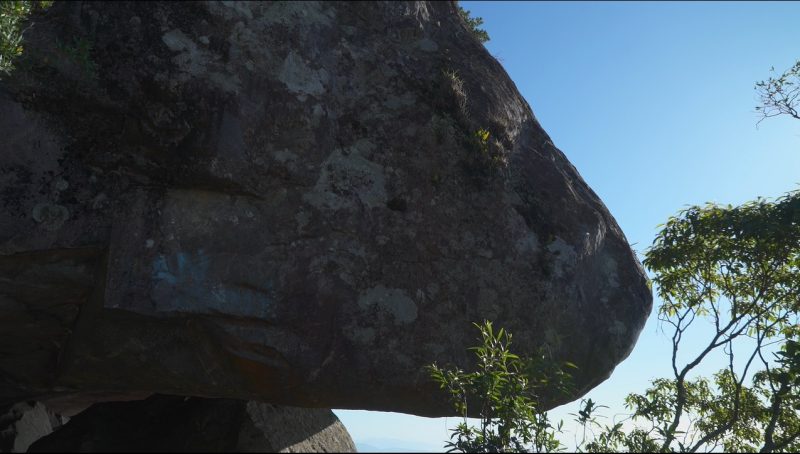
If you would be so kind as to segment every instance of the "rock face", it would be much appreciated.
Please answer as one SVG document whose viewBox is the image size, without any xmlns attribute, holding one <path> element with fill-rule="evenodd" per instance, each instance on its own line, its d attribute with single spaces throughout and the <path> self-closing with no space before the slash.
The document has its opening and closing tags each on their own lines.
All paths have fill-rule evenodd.
<svg viewBox="0 0 800 454">
<path fill-rule="evenodd" d="M 0 453 L 15 452 L 26 452 L 31 444 L 37 440 L 49 434 L 55 429 L 59 428 L 69 419 L 56 414 L 39 402 L 21 402 L 19 403 L 0 407 Z"/>
<path fill-rule="evenodd" d="M 155 395 L 145 400 L 125 402 L 113 402 L 96 404 L 72 419 L 57 431 L 33 443 L 27 452 L 276 452 L 356 452 L 355 445 L 342 424 L 330 410 L 283 407 L 260 403 L 226 399 L 210 399 Z"/>
<path fill-rule="evenodd" d="M 477 334 L 471 322 L 489 319 L 513 332 L 518 353 L 544 346 L 556 357 L 579 365 L 577 396 L 604 380 L 631 350 L 653 304 L 645 275 L 611 214 L 547 136 L 501 66 L 470 33 L 451 2 L 244 2 L 162 3 L 56 2 L 48 11 L 34 15 L 17 71 L 0 83 L 0 389 L 0 403 L 73 392 L 146 392 L 259 400 L 304 407 L 381 409 L 433 416 L 453 412 L 422 366 L 435 362 L 468 365 Z"/>
</svg>

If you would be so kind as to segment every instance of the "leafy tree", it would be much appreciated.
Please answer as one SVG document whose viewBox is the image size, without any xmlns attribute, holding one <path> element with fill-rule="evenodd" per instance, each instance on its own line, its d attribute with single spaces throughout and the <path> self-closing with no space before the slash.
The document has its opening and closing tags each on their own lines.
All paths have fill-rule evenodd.
<svg viewBox="0 0 800 454">
<path fill-rule="evenodd" d="M 445 445 L 452 452 L 550 452 L 563 448 L 555 436 L 556 431 L 561 431 L 561 424 L 555 427 L 551 423 L 546 412 L 541 410 L 540 396 L 566 395 L 571 388 L 570 375 L 564 370 L 576 367 L 569 363 L 561 365 L 554 362 L 542 351 L 529 358 L 522 358 L 510 352 L 511 334 L 502 329 L 494 333 L 491 321 L 485 321 L 482 325 L 474 324 L 481 332 L 480 346 L 469 348 L 476 353 L 477 361 L 477 371 L 469 373 L 457 368 L 442 369 L 435 364 L 428 367 L 432 378 L 439 383 L 442 389 L 447 391 L 456 410 L 464 419 L 453 431 L 450 442 Z M 467 418 L 471 404 L 477 405 L 480 422 L 480 427 L 469 426 Z"/>
<path fill-rule="evenodd" d="M 52 1 L 14 1 L 4 0 L 0 2 L 0 74 L 9 74 L 13 68 L 13 60 L 22 53 L 23 49 L 22 42 L 22 38 L 24 31 L 21 27 L 23 23 L 33 10 L 48 8 L 52 3 Z"/>
<path fill-rule="evenodd" d="M 594 419 L 591 400 L 585 401 L 578 422 L 594 436 L 590 441 L 582 440 L 580 447 L 589 452 L 617 451 L 690 452 L 715 450 L 750 452 L 793 452 L 800 449 L 800 355 L 798 316 L 800 305 L 800 192 L 793 192 L 774 202 L 761 199 L 736 207 L 709 204 L 704 207 L 690 207 L 668 221 L 646 254 L 644 264 L 654 273 L 659 295 L 663 301 L 658 312 L 660 321 L 672 331 L 672 377 L 654 380 L 644 394 L 630 394 L 624 403 L 632 412 L 625 421 L 602 426 Z M 712 327 L 705 344 L 684 363 L 677 359 L 684 338 L 691 328 L 707 332 Z M 723 355 L 728 365 L 710 378 L 690 378 L 689 374 L 714 353 Z"/>
<path fill-rule="evenodd" d="M 774 202 L 758 199 L 738 207 L 710 205 L 688 208 L 667 222 L 646 254 L 645 264 L 653 273 L 663 303 L 659 309 L 659 320 L 672 330 L 672 377 L 654 380 L 644 394 L 630 394 L 624 403 L 631 412 L 622 422 L 601 426 L 593 414 L 597 408 L 591 400 L 581 402 L 582 408 L 576 420 L 585 430 L 579 447 L 590 452 L 626 451 L 694 452 L 716 450 L 751 452 L 793 452 L 800 449 L 800 355 L 798 315 L 800 308 L 800 192 L 792 192 Z M 762 119 L 785 114 L 798 119 L 798 97 L 800 93 L 800 66 L 799 62 L 780 76 L 755 84 L 760 96 Z M 708 321 L 713 328 L 708 340 L 688 362 L 679 363 L 678 355 L 684 335 L 692 328 L 697 329 L 699 321 Z M 689 374 L 715 352 L 722 352 L 728 365 L 710 378 L 690 378 Z M 587 441 L 586 428 L 593 437 Z"/>
<path fill-rule="evenodd" d="M 776 78 L 771 77 L 764 81 L 757 82 L 755 88 L 759 96 L 760 105 L 755 109 L 763 115 L 759 122 L 766 118 L 782 115 L 788 115 L 793 118 L 800 120 L 800 114 L 797 109 L 800 109 L 800 59 L 792 67 Z M 773 67 L 770 71 L 774 71 Z"/>
<path fill-rule="evenodd" d="M 471 17 L 470 11 L 465 9 L 459 5 L 458 8 L 458 12 L 469 28 L 481 43 L 487 43 L 490 39 L 488 33 L 484 29 L 480 28 L 484 21 L 481 17 Z"/>
</svg>

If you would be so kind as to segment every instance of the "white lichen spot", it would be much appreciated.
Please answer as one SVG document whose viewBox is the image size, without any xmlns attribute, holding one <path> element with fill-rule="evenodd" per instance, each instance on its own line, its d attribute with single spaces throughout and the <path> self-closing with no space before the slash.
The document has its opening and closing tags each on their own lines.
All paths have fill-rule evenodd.
<svg viewBox="0 0 800 454">
<path fill-rule="evenodd" d="M 304 211 L 300 211 L 295 217 L 297 224 L 297 232 L 302 233 L 305 228 L 308 224 L 310 220 L 310 215 Z"/>
<path fill-rule="evenodd" d="M 515 245 L 515 249 L 517 253 L 521 255 L 525 255 L 534 254 L 538 252 L 539 248 L 539 243 L 537 235 L 533 232 L 529 230 L 526 230 L 524 235 L 516 241 Z"/>
<path fill-rule="evenodd" d="M 67 208 L 61 205 L 46 203 L 40 203 L 33 207 L 32 218 L 45 229 L 50 231 L 54 231 L 59 229 L 69 217 L 69 212 Z"/>
<path fill-rule="evenodd" d="M 396 288 L 387 288 L 382 285 L 378 285 L 364 292 L 359 296 L 358 305 L 362 310 L 368 310 L 374 308 L 391 316 L 395 324 L 405 324 L 413 322 L 417 317 L 418 313 L 416 304 L 407 294 L 405 290 Z"/>
<path fill-rule="evenodd" d="M 274 160 L 283 164 L 287 164 L 291 169 L 294 165 L 298 159 L 297 155 L 287 149 L 283 149 L 275 151 L 271 154 Z"/>
<path fill-rule="evenodd" d="M 415 43 L 418 48 L 423 51 L 428 52 L 434 52 L 438 51 L 439 47 L 437 43 L 429 38 L 424 38 L 419 40 Z"/>
<path fill-rule="evenodd" d="M 385 206 L 387 199 L 383 166 L 368 160 L 363 156 L 373 149 L 374 145 L 366 139 L 361 139 L 345 150 L 334 150 L 322 164 L 319 178 L 311 191 L 303 195 L 304 201 L 318 208 L 330 209 L 334 210 L 343 209 L 353 210 L 362 206 L 368 208 Z"/>
<path fill-rule="evenodd" d="M 196 44 L 184 34 L 181 30 L 175 29 L 166 33 L 162 36 L 162 40 L 172 52 L 181 52 L 185 50 L 196 51 Z"/>
<path fill-rule="evenodd" d="M 571 270 L 577 264 L 577 254 L 574 247 L 558 237 L 546 247 L 553 257 L 554 273 L 557 278 L 563 277 L 565 271 Z"/>
<path fill-rule="evenodd" d="M 294 51 L 290 51 L 283 63 L 278 73 L 277 78 L 286 85 L 287 89 L 293 93 L 313 95 L 319 95 L 325 92 L 324 84 L 327 83 L 329 76 L 326 70 L 323 68 L 316 70 L 311 69 L 306 63 L 303 58 Z"/>
<path fill-rule="evenodd" d="M 613 335 L 619 337 L 626 336 L 628 331 L 626 325 L 622 322 L 618 320 L 614 320 L 612 325 L 609 327 L 608 332 Z"/>
<path fill-rule="evenodd" d="M 234 93 L 238 92 L 241 82 L 237 74 L 225 74 L 218 72 L 209 72 L 208 75 L 209 79 L 225 91 L 230 93 Z"/>
<path fill-rule="evenodd" d="M 248 19 L 253 19 L 253 11 L 252 13 L 250 2 L 233 1 L 224 0 L 220 2 L 221 5 L 230 9 L 239 15 Z"/>
<path fill-rule="evenodd" d="M 56 181 L 55 185 L 55 189 L 60 192 L 66 190 L 69 186 L 68 182 L 65 180 L 61 178 L 60 178 Z"/>
<path fill-rule="evenodd" d="M 198 47 L 196 43 L 179 29 L 167 31 L 162 37 L 162 42 L 172 51 L 178 53 L 171 59 L 174 64 L 187 75 L 199 78 L 205 78 L 213 82 L 219 87 L 228 92 L 237 92 L 241 82 L 236 74 L 225 74 L 212 70 L 215 65 L 217 58 L 211 53 Z"/>
<path fill-rule="evenodd" d="M 604 254 L 602 261 L 602 272 L 606 277 L 608 281 L 609 286 L 613 288 L 619 288 L 618 268 L 616 260 L 612 256 L 608 254 Z"/>
</svg>

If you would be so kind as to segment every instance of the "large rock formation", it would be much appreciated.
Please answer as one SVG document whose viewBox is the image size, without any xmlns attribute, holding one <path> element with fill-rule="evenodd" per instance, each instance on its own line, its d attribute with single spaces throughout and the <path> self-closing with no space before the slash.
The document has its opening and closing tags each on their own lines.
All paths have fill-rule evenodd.
<svg viewBox="0 0 800 454">
<path fill-rule="evenodd" d="M 452 3 L 228 2 L 56 2 L 48 11 L 33 16 L 17 71 L 0 82 L 0 383 L 0 403 L 92 391 L 115 393 L 145 392 L 258 400 L 305 407 L 379 409 L 440 416 L 453 411 L 422 367 L 433 362 L 466 365 L 477 334 L 470 322 L 490 319 L 512 331 L 521 354 L 545 345 L 555 357 L 578 364 L 577 395 L 600 383 L 631 350 L 652 306 L 644 273 L 612 216 L 548 137 L 500 65 L 469 32 Z"/>
<path fill-rule="evenodd" d="M 53 433 L 33 443 L 27 452 L 343 452 L 356 452 L 355 445 L 342 424 L 329 409 L 304 409 L 227 399 L 210 399 L 157 395 L 141 401 L 100 403 L 93 405 Z"/>
</svg>

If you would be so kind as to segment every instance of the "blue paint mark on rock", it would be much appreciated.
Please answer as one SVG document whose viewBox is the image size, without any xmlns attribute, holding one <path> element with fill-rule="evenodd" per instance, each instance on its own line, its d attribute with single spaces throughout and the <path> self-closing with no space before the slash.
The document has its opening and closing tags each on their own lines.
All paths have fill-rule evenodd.
<svg viewBox="0 0 800 454">
<path fill-rule="evenodd" d="M 171 285 L 177 284 L 177 279 L 174 274 L 171 273 L 167 264 L 166 259 L 163 255 L 159 255 L 156 259 L 153 266 L 153 279 L 157 281 L 163 281 Z"/>
<path fill-rule="evenodd" d="M 203 314 L 214 314 L 219 313 L 265 320 L 274 318 L 274 300 L 271 296 L 273 287 L 271 282 L 263 282 L 256 285 L 239 285 L 226 283 L 224 270 L 228 268 L 219 258 L 215 261 L 201 250 L 194 252 L 179 252 L 169 256 L 159 255 L 152 263 L 152 279 L 154 283 L 150 294 L 157 311 Z M 224 258 L 230 260 L 230 255 Z"/>
</svg>

